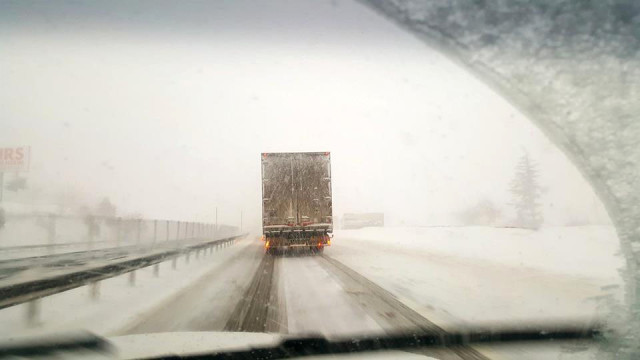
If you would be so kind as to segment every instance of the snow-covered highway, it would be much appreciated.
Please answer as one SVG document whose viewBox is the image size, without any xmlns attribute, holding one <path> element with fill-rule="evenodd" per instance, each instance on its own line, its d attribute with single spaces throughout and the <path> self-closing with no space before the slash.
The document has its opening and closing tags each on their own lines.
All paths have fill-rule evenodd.
<svg viewBox="0 0 640 360">
<path fill-rule="evenodd" d="M 240 331 L 277 333 L 295 335 L 321 335 L 331 338 L 368 335 L 414 329 L 436 333 L 478 325 L 513 325 L 559 321 L 584 324 L 608 315 L 610 305 L 620 298 L 620 281 L 615 272 L 622 262 L 615 255 L 617 244 L 608 229 L 556 229 L 527 233 L 513 229 L 470 228 L 450 229 L 393 229 L 385 228 L 337 232 L 332 245 L 321 255 L 301 254 L 265 255 L 262 241 L 253 235 L 238 241 L 234 245 L 190 260 L 181 257 L 176 271 L 163 262 L 159 278 L 148 269 L 140 270 L 137 283 L 133 286 L 118 278 L 104 280 L 99 300 L 90 301 L 83 287 L 43 299 L 41 324 L 35 328 L 23 324 L 20 306 L 0 311 L 3 333 L 55 332 L 63 329 L 78 328 L 109 336 L 171 332 L 207 331 Z M 500 358 L 504 352 L 501 348 L 478 347 L 461 354 L 428 354 L 444 358 L 484 358 Z M 561 253 L 535 254 L 535 250 L 558 241 L 558 233 L 565 237 L 565 264 L 555 264 L 554 258 L 562 258 Z M 570 247 L 577 241 L 581 244 L 581 253 Z M 592 349 L 577 352 L 576 356 L 592 354 Z M 520 347 L 516 352 L 526 358 Z M 559 353 L 562 349 L 558 347 L 551 353 Z M 97 318 L 108 320 L 96 323 Z"/>
<path fill-rule="evenodd" d="M 242 249 L 188 289 L 147 313 L 125 330 L 124 334 L 183 331 L 239 331 L 268 332 L 302 335 L 321 335 L 332 338 L 416 329 L 440 331 L 468 326 L 558 322 L 587 323 L 607 316 L 607 301 L 620 297 L 619 279 L 611 279 L 612 270 L 601 268 L 602 276 L 594 276 L 594 268 L 585 268 L 583 276 L 575 272 L 576 264 L 563 265 L 542 267 L 532 255 L 524 257 L 520 265 L 508 262 L 508 256 L 498 257 L 493 262 L 479 254 L 475 257 L 448 255 L 442 245 L 435 251 L 430 251 L 428 246 L 410 246 L 416 239 L 396 240 L 382 236 L 372 236 L 371 231 L 385 232 L 371 229 L 363 231 L 338 232 L 333 245 L 321 256 L 305 254 L 263 255 L 262 243 L 253 239 L 238 244 Z M 601 230 L 596 239 L 582 239 L 586 251 L 598 251 L 600 257 L 611 256 L 610 260 L 594 259 L 590 261 L 615 267 L 620 264 L 614 254 L 616 244 L 606 239 L 607 232 Z M 501 350 L 484 347 L 482 352 L 499 357 Z M 492 229 L 497 237 L 514 232 L 510 229 Z M 598 233 L 593 229 L 580 229 L 585 233 Z M 575 256 L 571 262 L 581 261 L 579 256 Z M 479 229 L 466 229 L 460 231 L 475 232 Z M 611 247 L 610 255 L 602 249 Z M 487 249 L 485 253 L 490 254 L 496 250 Z M 568 234 L 576 229 L 562 230 Z M 456 246 L 453 240 L 448 246 Z"/>
</svg>

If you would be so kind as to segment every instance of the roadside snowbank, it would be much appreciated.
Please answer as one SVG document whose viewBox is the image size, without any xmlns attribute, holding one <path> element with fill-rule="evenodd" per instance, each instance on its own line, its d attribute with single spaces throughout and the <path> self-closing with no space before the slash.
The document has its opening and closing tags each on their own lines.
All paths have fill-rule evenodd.
<svg viewBox="0 0 640 360">
<path fill-rule="evenodd" d="M 601 225 L 593 226 L 561 227 L 544 228 L 538 231 L 509 228 L 474 227 L 372 228 L 353 230 L 336 230 L 334 243 L 337 247 L 342 242 L 367 242 L 363 246 L 381 248 L 389 247 L 405 251 L 422 251 L 434 254 L 467 258 L 476 261 L 486 261 L 514 267 L 525 267 L 568 275 L 604 279 L 615 282 L 620 282 L 619 270 L 624 266 L 624 260 L 620 254 L 619 242 L 614 227 Z"/>
</svg>

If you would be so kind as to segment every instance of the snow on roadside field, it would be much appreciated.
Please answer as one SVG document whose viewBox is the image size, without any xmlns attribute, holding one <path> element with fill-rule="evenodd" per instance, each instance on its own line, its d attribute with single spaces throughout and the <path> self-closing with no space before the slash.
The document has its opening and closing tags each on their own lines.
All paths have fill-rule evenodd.
<svg viewBox="0 0 640 360">
<path fill-rule="evenodd" d="M 509 228 L 474 227 L 368 228 L 353 230 L 336 230 L 335 234 L 337 247 L 343 241 L 366 241 L 369 248 L 379 246 L 418 250 L 441 255 L 447 255 L 519 267 L 527 267 L 569 275 L 606 279 L 613 282 L 620 282 L 619 269 L 624 267 L 624 259 L 619 254 L 619 242 L 614 227 L 602 225 L 592 226 L 560 227 L 543 228 L 537 231 Z"/>
<path fill-rule="evenodd" d="M 451 326 L 526 322 L 549 321 L 587 321 L 608 316 L 611 299 L 622 300 L 622 281 L 616 271 L 623 263 L 615 254 L 618 246 L 614 231 L 606 227 L 556 228 L 544 229 L 537 233 L 518 229 L 472 228 L 374 228 L 336 232 L 332 246 L 325 250 L 325 255 L 334 258 L 389 291 L 401 301 L 445 329 Z"/>
</svg>

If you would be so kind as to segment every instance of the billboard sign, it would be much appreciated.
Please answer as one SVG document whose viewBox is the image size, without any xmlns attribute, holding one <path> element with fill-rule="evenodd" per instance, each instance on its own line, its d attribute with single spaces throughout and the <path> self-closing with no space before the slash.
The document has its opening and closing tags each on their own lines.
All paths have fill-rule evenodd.
<svg viewBox="0 0 640 360">
<path fill-rule="evenodd" d="M 30 146 L 26 146 L 4 147 L 0 146 L 0 172 L 24 172 L 29 171 L 31 150 Z"/>
<path fill-rule="evenodd" d="M 358 229 L 366 227 L 384 227 L 384 213 L 345 213 L 342 220 L 342 229 Z"/>
</svg>

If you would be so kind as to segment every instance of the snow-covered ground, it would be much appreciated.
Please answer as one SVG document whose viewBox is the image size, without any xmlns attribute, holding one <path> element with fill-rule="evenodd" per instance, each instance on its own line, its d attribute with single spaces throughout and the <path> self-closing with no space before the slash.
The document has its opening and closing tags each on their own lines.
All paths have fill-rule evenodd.
<svg viewBox="0 0 640 360">
<path fill-rule="evenodd" d="M 611 311 L 608 300 L 622 298 L 622 281 L 617 270 L 623 267 L 623 259 L 618 255 L 619 245 L 614 229 L 607 226 L 584 226 L 586 227 L 546 228 L 537 232 L 518 229 L 471 227 L 449 228 L 376 228 L 336 231 L 332 247 L 325 250 L 325 255 L 338 260 L 389 291 L 402 302 L 445 329 L 468 325 L 479 325 L 560 322 L 586 322 L 607 317 Z M 598 348 L 573 344 L 547 344 L 546 345 L 478 346 L 474 348 L 493 359 L 598 359 Z"/>
<path fill-rule="evenodd" d="M 444 326 L 463 323 L 468 324 L 522 321 L 537 321 L 567 319 L 586 319 L 603 315 L 602 297 L 610 294 L 619 299 L 622 293 L 620 277 L 616 271 L 624 264 L 618 254 L 618 243 L 613 228 L 604 226 L 556 228 L 543 229 L 538 232 L 516 229 L 470 227 L 454 228 L 375 228 L 337 231 L 331 248 L 327 249 L 326 255 L 335 258 L 386 289 L 430 319 Z"/>
<path fill-rule="evenodd" d="M 365 333 L 381 332 L 382 328 L 361 308 L 350 298 L 349 289 L 344 289 L 319 263 L 317 257 L 312 256 L 298 258 L 294 257 L 281 258 L 278 271 L 282 275 L 280 276 L 287 314 L 288 332 L 292 334 L 321 334 L 327 336 L 346 336 Z"/>
<path fill-rule="evenodd" d="M 606 226 L 544 228 L 538 232 L 520 229 L 475 227 L 447 228 L 376 228 L 336 231 L 332 246 L 325 250 L 325 255 L 341 262 L 392 293 L 397 299 L 446 330 L 463 326 L 541 324 L 558 322 L 567 324 L 586 323 L 592 320 L 605 318 L 610 310 L 605 301 L 606 297 L 621 300 L 622 284 L 618 271 L 623 265 L 623 259 L 617 254 L 619 245 L 614 229 Z M 287 257 L 279 259 L 279 279 L 284 285 L 281 290 L 287 312 L 288 332 L 293 334 L 318 333 L 329 337 L 376 332 L 385 329 L 359 307 L 357 289 L 344 284 L 321 266 L 318 257 Z M 574 343 L 532 345 L 486 346 L 474 347 L 491 358 L 500 359 L 518 358 L 527 359 L 592 359 L 600 357 L 597 347 Z"/>
<path fill-rule="evenodd" d="M 374 228 L 336 232 L 332 246 L 325 250 L 325 256 L 337 260 L 391 293 L 395 298 L 434 323 L 446 329 L 461 325 L 510 324 L 553 321 L 558 320 L 585 321 L 606 316 L 608 309 L 601 306 L 603 297 L 621 298 L 621 280 L 616 271 L 624 264 L 617 254 L 618 244 L 613 228 L 598 226 L 564 228 L 547 228 L 538 232 L 516 229 L 484 228 Z M 182 257 L 175 272 L 167 261 L 161 265 L 160 277 L 154 278 L 152 267 L 138 271 L 136 286 L 129 286 L 126 275 L 102 281 L 100 300 L 91 301 L 87 286 L 42 299 L 40 326 L 30 328 L 24 320 L 25 305 L 0 310 L 0 336 L 78 329 L 86 329 L 98 334 L 109 335 L 174 331 L 222 330 L 232 311 L 247 289 L 262 257 L 262 243 L 252 236 L 230 247 L 197 260 L 192 255 L 190 265 Z M 368 306 L 376 303 L 353 282 L 346 282 L 336 274 L 321 256 L 286 256 L 277 258 L 276 271 L 279 305 L 284 313 L 282 331 L 292 334 L 322 334 L 330 337 L 369 334 L 387 330 L 393 321 L 386 324 Z M 545 346 L 540 352 L 533 347 L 477 347 L 480 351 L 494 358 L 508 358 L 515 354 L 522 358 L 557 358 L 565 346 Z M 580 348 L 573 356 L 584 359 L 594 354 L 594 349 Z"/>
<path fill-rule="evenodd" d="M 521 268 L 526 267 L 548 272 L 607 280 L 617 284 L 620 280 L 619 271 L 624 265 L 624 259 L 618 255 L 620 250 L 619 243 L 614 226 L 594 225 L 592 226 L 558 227 L 543 228 L 538 231 L 510 228 L 473 227 L 371 228 L 352 230 L 336 230 L 336 245 L 349 244 L 359 241 L 365 241 L 368 247 L 383 250 L 387 248 L 412 251 L 425 251 L 431 254 L 481 261 Z"/>
</svg>

